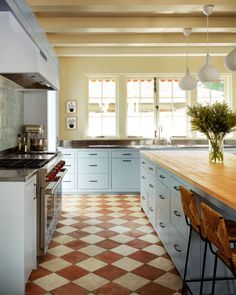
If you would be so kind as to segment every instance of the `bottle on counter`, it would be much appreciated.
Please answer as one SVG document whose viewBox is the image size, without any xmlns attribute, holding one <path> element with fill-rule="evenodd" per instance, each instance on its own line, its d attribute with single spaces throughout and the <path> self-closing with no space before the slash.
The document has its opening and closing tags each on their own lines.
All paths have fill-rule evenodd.
<svg viewBox="0 0 236 295">
<path fill-rule="evenodd" d="M 18 152 L 21 152 L 22 149 L 21 136 L 22 135 L 18 134 L 18 141 L 17 139 L 18 147 Z"/>
<path fill-rule="evenodd" d="M 21 151 L 24 153 L 28 152 L 27 151 L 27 145 L 26 138 L 24 135 L 23 140 L 21 147 Z"/>
</svg>

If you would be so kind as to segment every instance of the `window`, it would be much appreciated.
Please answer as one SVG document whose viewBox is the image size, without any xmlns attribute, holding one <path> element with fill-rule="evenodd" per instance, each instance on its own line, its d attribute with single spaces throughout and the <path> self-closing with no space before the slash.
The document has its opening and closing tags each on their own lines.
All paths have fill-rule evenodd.
<svg viewBox="0 0 236 295">
<path fill-rule="evenodd" d="M 212 104 L 216 102 L 222 102 L 225 100 L 224 81 L 221 81 L 212 83 L 202 82 L 198 82 L 197 87 L 197 102 L 201 104 Z M 206 136 L 202 133 L 198 131 L 196 132 L 196 136 L 202 138 L 206 138 Z"/>
<path fill-rule="evenodd" d="M 186 97 L 186 92 L 181 90 L 178 85 L 179 81 L 175 79 L 170 79 L 166 80 L 160 79 L 159 82 L 159 124 L 160 128 L 159 133 L 160 133 L 160 137 L 169 138 L 172 136 L 187 136 L 187 125 L 186 106 L 187 102 Z"/>
<path fill-rule="evenodd" d="M 224 81 L 220 81 L 218 82 L 210 83 L 206 83 L 198 82 L 197 89 L 197 102 L 203 104 L 208 104 L 206 103 L 212 104 L 218 101 L 219 102 L 223 102 L 224 100 Z"/>
<path fill-rule="evenodd" d="M 89 79 L 89 87 L 88 110 L 88 135 L 93 137 L 98 136 L 116 136 L 116 81 L 112 79 Z"/>
<path fill-rule="evenodd" d="M 153 137 L 154 135 L 154 79 L 134 79 L 132 80 L 127 80 L 127 136 L 136 136 Z"/>
</svg>

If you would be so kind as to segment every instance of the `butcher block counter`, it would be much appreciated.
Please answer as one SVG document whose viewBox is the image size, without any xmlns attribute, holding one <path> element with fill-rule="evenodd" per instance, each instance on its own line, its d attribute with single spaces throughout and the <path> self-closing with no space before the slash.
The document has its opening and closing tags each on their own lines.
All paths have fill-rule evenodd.
<svg viewBox="0 0 236 295">
<path fill-rule="evenodd" d="M 179 186 L 182 185 L 193 191 L 198 205 L 202 202 L 206 203 L 220 213 L 226 218 L 236 220 L 236 155 L 225 152 L 224 157 L 224 163 L 220 164 L 208 163 L 208 151 L 173 151 L 140 151 L 140 171 L 141 193 L 140 202 L 142 208 L 159 237 L 181 276 L 183 277 L 184 273 L 185 262 L 189 233 L 189 227 L 187 226 L 182 206 Z M 199 237 L 199 235 L 193 231 L 191 241 L 190 253 L 188 265 L 188 276 L 190 280 L 201 277 L 201 266 L 204 244 Z M 236 295 L 236 281 L 223 281 L 216 282 L 216 295 Z M 205 274 L 206 277 L 212 277 L 214 257 L 208 250 Z M 217 268 L 217 275 L 220 277 L 233 277 L 220 261 Z M 193 294 L 199 294 L 199 290 L 200 284 L 196 282 L 187 283 Z M 210 294 L 211 286 L 211 282 L 204 282 L 204 287 L 203 294 Z"/>
<path fill-rule="evenodd" d="M 236 155 L 228 153 L 224 153 L 224 163 L 220 164 L 210 163 L 208 160 L 208 151 L 165 151 L 161 152 L 151 151 L 144 151 L 140 153 L 150 160 L 160 165 L 164 168 L 180 177 L 218 200 L 236 211 Z"/>
</svg>

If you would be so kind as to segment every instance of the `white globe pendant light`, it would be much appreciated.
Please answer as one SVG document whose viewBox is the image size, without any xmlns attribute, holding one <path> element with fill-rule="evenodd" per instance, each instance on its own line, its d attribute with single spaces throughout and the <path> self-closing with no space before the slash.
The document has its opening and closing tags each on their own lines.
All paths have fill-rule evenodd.
<svg viewBox="0 0 236 295">
<path fill-rule="evenodd" d="M 207 17 L 207 50 L 206 59 L 205 63 L 199 71 L 198 74 L 198 79 L 202 82 L 215 82 L 219 80 L 220 78 L 220 72 L 212 65 L 210 61 L 209 46 L 209 41 L 208 22 L 208 18 L 209 16 L 213 11 L 214 6 L 212 5 L 207 5 L 203 7 L 203 12 Z"/>
<path fill-rule="evenodd" d="M 190 28 L 186 28 L 183 30 L 184 36 L 185 34 L 186 40 L 187 60 L 187 64 L 185 74 L 183 78 L 179 81 L 179 87 L 183 90 L 185 91 L 192 90 L 197 87 L 197 80 L 193 77 L 191 75 L 189 70 L 188 61 L 188 38 L 190 35 L 192 31 L 192 29 Z"/>
<path fill-rule="evenodd" d="M 224 63 L 226 68 L 227 68 L 231 71 L 236 71 L 236 48 L 228 54 L 225 58 Z"/>
</svg>

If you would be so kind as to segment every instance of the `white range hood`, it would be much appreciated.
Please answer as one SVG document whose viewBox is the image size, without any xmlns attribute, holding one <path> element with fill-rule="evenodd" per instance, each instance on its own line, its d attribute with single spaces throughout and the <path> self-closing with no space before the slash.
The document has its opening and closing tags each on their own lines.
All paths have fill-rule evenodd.
<svg viewBox="0 0 236 295">
<path fill-rule="evenodd" d="M 0 74 L 12 80 L 25 88 L 32 89 L 48 89 L 55 90 L 59 89 L 59 76 L 58 69 L 36 45 L 31 38 L 25 31 L 10 11 L 0 11 Z"/>
</svg>

